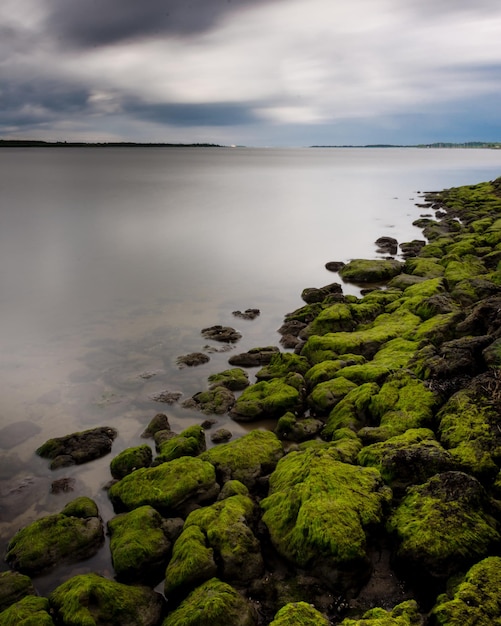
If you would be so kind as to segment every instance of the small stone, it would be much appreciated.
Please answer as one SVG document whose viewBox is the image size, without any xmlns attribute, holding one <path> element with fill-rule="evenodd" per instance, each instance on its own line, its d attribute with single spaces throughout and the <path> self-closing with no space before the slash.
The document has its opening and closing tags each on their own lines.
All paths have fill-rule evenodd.
<svg viewBox="0 0 501 626">
<path fill-rule="evenodd" d="M 202 329 L 201 334 L 207 339 L 223 342 L 229 343 L 233 343 L 241 339 L 242 335 L 232 327 L 227 327 L 219 325 L 214 326 Z"/>
<path fill-rule="evenodd" d="M 232 314 L 236 317 L 241 318 L 239 319 L 253 320 L 260 315 L 260 310 L 258 309 L 247 309 L 243 312 L 239 311 L 233 311 Z"/>
<path fill-rule="evenodd" d="M 220 428 L 213 433 L 210 438 L 213 443 L 220 443 L 229 441 L 232 437 L 232 433 L 228 430 L 223 428 Z"/>
<path fill-rule="evenodd" d="M 210 361 L 210 357 L 203 353 L 199 352 L 196 352 L 185 355 L 177 357 L 177 363 L 180 368 L 187 366 L 192 367 L 204 364 Z"/>
</svg>

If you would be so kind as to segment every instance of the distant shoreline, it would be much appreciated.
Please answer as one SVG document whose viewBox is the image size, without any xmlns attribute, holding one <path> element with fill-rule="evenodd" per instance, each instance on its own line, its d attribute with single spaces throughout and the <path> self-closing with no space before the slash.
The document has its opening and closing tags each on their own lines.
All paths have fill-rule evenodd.
<svg viewBox="0 0 501 626">
<path fill-rule="evenodd" d="M 126 142 L 71 142 L 61 141 L 53 142 L 38 140 L 0 140 L 0 148 L 23 147 L 45 147 L 52 148 L 95 147 L 142 147 L 140 148 L 149 147 L 155 148 L 158 147 L 226 147 L 221 145 L 208 143 L 192 143 L 188 144 L 178 143 L 148 143 Z"/>
</svg>

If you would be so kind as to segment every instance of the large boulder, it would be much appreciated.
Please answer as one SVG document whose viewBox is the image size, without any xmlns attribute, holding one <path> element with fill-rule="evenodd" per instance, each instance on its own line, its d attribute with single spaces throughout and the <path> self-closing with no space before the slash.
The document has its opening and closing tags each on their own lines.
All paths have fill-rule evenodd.
<svg viewBox="0 0 501 626">
<path fill-rule="evenodd" d="M 245 389 L 239 397 L 230 412 L 231 417 L 236 421 L 245 422 L 253 421 L 266 418 L 275 418 L 290 410 L 294 410 L 298 408 L 301 403 L 301 395 L 299 390 L 295 387 L 286 383 L 287 379 L 271 379 L 273 380 L 259 382 Z"/>
<path fill-rule="evenodd" d="M 0 613 L 0 626 L 54 626 L 50 611 L 49 599 L 31 595 L 25 597 L 12 605 Z"/>
<path fill-rule="evenodd" d="M 237 354 L 230 357 L 228 361 L 232 366 L 247 367 L 252 367 L 261 366 L 269 363 L 272 357 L 279 352 L 279 348 L 275 346 L 267 346 L 265 347 L 256 347 L 244 353 Z"/>
<path fill-rule="evenodd" d="M 2 611 L 10 605 L 20 600 L 24 597 L 30 595 L 36 595 L 36 591 L 30 578 L 27 576 L 15 571 L 8 571 L 0 573 L 0 612 Z"/>
<path fill-rule="evenodd" d="M 57 622 L 69 626 L 96 626 L 100 625 L 115 626 L 156 626 L 161 618 L 164 607 L 164 601 L 162 596 L 147 587 L 126 585 L 103 577 L 94 573 L 74 576 L 56 588 L 48 597 Z"/>
<path fill-rule="evenodd" d="M 143 443 L 142 445 L 125 449 L 116 456 L 113 459 L 110 464 L 110 471 L 114 479 L 120 479 L 135 470 L 142 467 L 150 467 L 152 460 L 152 451 L 151 447 Z"/>
<path fill-rule="evenodd" d="M 46 516 L 30 524 L 17 532 L 9 543 L 7 549 L 6 560 L 10 567 L 28 575 L 35 575 L 47 570 L 62 562 L 72 562 L 88 558 L 96 553 L 104 541 L 104 528 L 95 503 L 87 497 L 80 497 L 67 504 L 61 513 Z"/>
<path fill-rule="evenodd" d="M 277 613 L 269 626 L 290 626 L 294 624 L 301 624 L 301 626 L 329 626 L 330 621 L 313 606 L 305 602 L 290 602 L 281 608 Z"/>
<path fill-rule="evenodd" d="M 172 436 L 158 444 L 158 455 L 155 457 L 153 465 L 157 465 L 185 456 L 197 456 L 201 453 L 206 450 L 206 439 L 204 429 L 199 425 L 192 425 L 177 435 Z"/>
<path fill-rule="evenodd" d="M 361 283 L 377 283 L 386 282 L 403 271 L 404 263 L 393 259 L 386 260 L 380 259 L 376 260 L 354 259 L 339 270 L 339 274 L 344 282 Z"/>
<path fill-rule="evenodd" d="M 111 486 L 109 490 L 109 496 L 114 507 L 117 512 L 129 511 L 144 505 L 149 505 L 156 509 L 164 516 L 176 516 L 198 504 L 210 501 L 216 498 L 219 490 L 213 465 L 196 457 L 186 456 L 161 464 L 155 467 L 138 469 Z"/>
<path fill-rule="evenodd" d="M 104 426 L 92 429 L 86 431 L 73 433 L 63 437 L 49 439 L 40 447 L 35 451 L 40 457 L 51 459 L 50 469 L 56 469 L 61 467 L 84 463 L 101 457 L 107 454 L 111 451 L 113 441 L 117 435 L 117 431 L 113 428 Z"/>
</svg>

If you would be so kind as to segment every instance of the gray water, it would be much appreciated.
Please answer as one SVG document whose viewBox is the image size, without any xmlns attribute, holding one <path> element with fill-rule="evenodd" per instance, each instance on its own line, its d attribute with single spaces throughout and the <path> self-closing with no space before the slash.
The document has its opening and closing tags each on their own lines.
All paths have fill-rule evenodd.
<svg viewBox="0 0 501 626">
<path fill-rule="evenodd" d="M 19 527 L 50 512 L 59 511 L 69 499 L 82 494 L 95 498 L 105 521 L 114 515 L 102 488 L 109 480 L 109 457 L 85 465 L 51 472 L 35 451 L 47 438 L 101 425 L 113 426 L 120 431 L 112 453 L 144 441 L 139 436 L 155 412 L 167 412 L 174 430 L 179 431 L 204 417 L 179 405 L 167 406 L 152 399 L 160 391 L 181 391 L 184 399 L 207 387 L 207 375 L 227 368 L 228 353 L 211 353 L 209 363 L 200 367 L 179 369 L 176 357 L 207 348 L 200 329 L 216 324 L 235 326 L 244 336 L 232 350 L 240 352 L 259 345 L 279 344 L 277 331 L 286 313 L 303 305 L 299 295 L 304 287 L 318 287 L 340 279 L 323 267 L 327 261 L 376 256 L 374 242 L 380 235 L 390 235 L 402 242 L 423 236 L 411 223 L 423 212 L 416 205 L 425 191 L 494 179 L 501 174 L 501 150 L 361 149 L 96 148 L 38 149 L 1 149 L 0 154 L 0 526 L 0 550 Z M 75 493 L 50 495 L 50 481 L 64 476 L 77 478 Z M 254 321 L 238 320 L 231 311 L 258 307 L 262 314 Z M 106 549 L 86 567 L 110 574 Z M 217 426 L 226 426 L 238 437 L 246 427 L 219 417 Z M 57 583 L 56 574 L 38 582 L 42 590 Z M 346 285 L 344 293 L 358 293 L 355 287 Z"/>
</svg>

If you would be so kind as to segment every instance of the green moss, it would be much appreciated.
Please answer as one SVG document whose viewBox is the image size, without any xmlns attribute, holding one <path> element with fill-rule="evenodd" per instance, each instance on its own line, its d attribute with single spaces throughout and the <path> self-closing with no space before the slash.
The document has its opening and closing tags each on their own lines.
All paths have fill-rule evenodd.
<svg viewBox="0 0 501 626">
<path fill-rule="evenodd" d="M 272 357 L 269 364 L 259 370 L 256 374 L 256 380 L 270 380 L 274 378 L 283 378 L 292 373 L 297 373 L 304 375 L 310 367 L 309 363 L 305 358 L 293 353 L 278 353 Z"/>
<path fill-rule="evenodd" d="M 379 392 L 380 388 L 376 383 L 367 383 L 359 386 L 348 393 L 334 408 L 331 412 L 322 433 L 323 439 L 331 439 L 334 433 L 339 429 L 349 428 L 354 431 L 358 431 L 366 422 L 370 417 L 369 407 L 373 396 Z"/>
<path fill-rule="evenodd" d="M 342 355 L 339 359 L 323 361 L 315 365 L 308 370 L 305 375 L 305 380 L 310 388 L 311 388 L 318 384 L 334 378 L 340 369 L 349 366 L 366 363 L 366 359 L 360 355 Z"/>
<path fill-rule="evenodd" d="M 414 334 L 414 339 L 417 341 L 421 341 L 426 340 L 435 344 L 440 344 L 447 340 L 452 339 L 455 333 L 456 327 L 461 318 L 461 315 L 455 312 L 439 314 L 423 322 L 416 330 Z"/>
<path fill-rule="evenodd" d="M 447 593 L 439 596 L 430 614 L 430 624 L 434 626 L 463 626 L 473 624 L 477 626 L 499 626 L 501 622 L 501 597 L 499 593 L 501 586 L 501 557 L 493 556 L 487 558 L 472 566 L 462 581 Z"/>
<path fill-rule="evenodd" d="M 12 571 L 0 572 L 0 612 L 4 610 L 8 606 L 18 601 L 28 595 L 36 595 L 36 592 L 31 580 L 28 576 Z"/>
<path fill-rule="evenodd" d="M 312 566 L 314 562 L 325 560 L 333 567 L 364 562 L 366 545 L 365 529 L 369 526 L 380 522 L 384 503 L 388 501 L 389 492 L 384 489 L 379 473 L 371 468 L 363 468 L 338 461 L 336 449 L 312 448 L 299 452 L 291 452 L 280 461 L 270 479 L 269 496 L 260 503 L 264 511 L 263 520 L 268 528 L 272 542 L 280 554 L 300 567 Z"/>
<path fill-rule="evenodd" d="M 141 467 L 150 467 L 152 460 L 152 451 L 149 445 L 143 444 L 142 445 L 125 449 L 112 460 L 110 464 L 110 470 L 113 477 L 117 479 L 123 478 L 124 476 Z"/>
<path fill-rule="evenodd" d="M 424 277 L 428 279 L 438 278 L 444 276 L 444 267 L 440 264 L 439 259 L 426 257 L 414 257 L 406 260 L 404 271 L 409 274 Z"/>
<path fill-rule="evenodd" d="M 49 596 L 50 603 L 55 612 L 57 623 L 63 623 L 67 626 L 96 626 L 100 624 L 108 624 L 112 626 L 151 626 L 157 623 L 161 616 L 163 601 L 161 596 L 148 588 L 144 587 L 125 585 L 92 573 L 72 577 L 55 589 Z"/>
<path fill-rule="evenodd" d="M 154 461 L 154 465 L 158 465 L 184 456 L 197 456 L 206 450 L 206 441 L 204 429 L 199 425 L 192 425 L 179 434 L 166 440 L 159 445 L 159 452 Z"/>
<path fill-rule="evenodd" d="M 33 595 L 23 598 L 0 613 L 0 626 L 55 626 L 50 614 L 50 608 L 48 598 L 38 597 Z"/>
<path fill-rule="evenodd" d="M 314 320 L 323 309 L 322 303 L 315 303 L 313 304 L 306 305 L 285 316 L 285 321 L 297 321 L 302 322 L 307 324 Z"/>
<path fill-rule="evenodd" d="M 331 380 L 326 381 L 315 386 L 307 399 L 309 407 L 315 412 L 321 414 L 326 414 L 345 396 L 357 385 L 343 377 L 338 377 Z"/>
<path fill-rule="evenodd" d="M 171 545 L 162 528 L 162 519 L 156 510 L 149 506 L 142 506 L 129 513 L 119 515 L 109 521 L 108 526 L 110 537 L 110 547 L 114 569 L 118 579 L 123 581 L 146 580 L 155 580 L 161 567 L 165 567 Z"/>
<path fill-rule="evenodd" d="M 185 502 L 206 492 L 208 497 L 217 494 L 217 487 L 214 466 L 199 458 L 185 456 L 151 468 L 142 468 L 125 477 L 109 489 L 109 496 L 116 510 L 121 511 L 132 510 L 144 505 L 149 505 L 156 509 L 162 514 L 170 514 Z"/>
<path fill-rule="evenodd" d="M 398 274 L 402 272 L 403 265 L 400 261 L 394 260 L 376 260 L 354 259 L 341 268 L 339 272 L 340 277 L 346 282 L 363 283 L 375 283 L 384 282 L 389 280 Z"/>
<path fill-rule="evenodd" d="M 207 390 L 197 393 L 190 399 L 184 402 L 183 405 L 186 408 L 194 408 L 207 415 L 222 415 L 228 412 L 233 406 L 235 402 L 235 397 L 232 391 L 223 385 L 216 385 Z"/>
<path fill-rule="evenodd" d="M 248 602 L 232 587 L 216 578 L 212 578 L 197 588 L 182 602 L 178 608 L 171 612 L 163 622 L 161 626 L 213 626 L 217 624 L 228 626 L 257 626 L 257 616 Z"/>
<path fill-rule="evenodd" d="M 287 411 L 296 409 L 300 401 L 300 394 L 298 390 L 279 379 L 275 379 L 268 381 L 261 381 L 245 389 L 237 400 L 230 413 L 231 417 L 237 421 L 250 421 L 263 418 L 277 417 Z"/>
<path fill-rule="evenodd" d="M 91 499 L 84 496 L 80 496 L 71 501 L 65 506 L 61 512 L 61 515 L 77 517 L 83 519 L 93 517 L 98 517 L 99 514 L 97 504 Z"/>
<path fill-rule="evenodd" d="M 447 263 L 445 270 L 445 276 L 451 288 L 461 281 L 475 277 L 486 273 L 487 270 L 482 262 L 478 257 L 471 255 L 466 255 L 459 260 L 452 260 Z"/>
<path fill-rule="evenodd" d="M 408 600 L 387 611 L 381 608 L 373 608 L 366 612 L 361 619 L 354 619 L 346 618 L 340 624 L 340 626 L 423 626 L 423 617 L 419 612 L 419 608 L 415 600 Z"/>
<path fill-rule="evenodd" d="M 249 384 L 249 380 L 248 373 L 241 368 L 231 368 L 210 376 L 208 378 L 211 388 L 218 386 L 222 386 L 232 391 L 237 391 L 246 388 Z"/>
<path fill-rule="evenodd" d="M 287 604 L 279 610 L 272 621 L 269 626 L 329 626 L 330 621 L 311 605 L 304 602 L 293 602 Z"/>
<path fill-rule="evenodd" d="M 340 302 L 332 305 L 322 310 L 319 314 L 308 326 L 303 332 L 301 336 L 322 335 L 328 332 L 349 331 L 354 330 L 355 324 L 352 315 L 352 305 Z"/>
<path fill-rule="evenodd" d="M 275 467 L 277 462 L 283 455 L 283 447 L 276 435 L 268 431 L 254 430 L 249 433 L 233 441 L 212 448 L 202 454 L 200 458 L 212 464 L 216 469 L 220 481 L 225 482 L 231 479 L 239 480 L 248 487 L 252 487 L 259 476 L 271 472 Z"/>
</svg>

